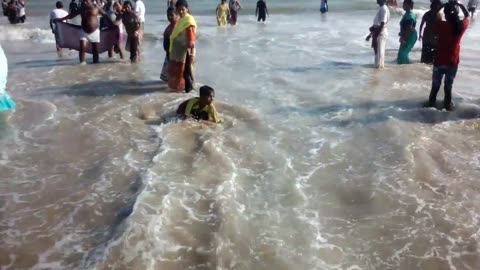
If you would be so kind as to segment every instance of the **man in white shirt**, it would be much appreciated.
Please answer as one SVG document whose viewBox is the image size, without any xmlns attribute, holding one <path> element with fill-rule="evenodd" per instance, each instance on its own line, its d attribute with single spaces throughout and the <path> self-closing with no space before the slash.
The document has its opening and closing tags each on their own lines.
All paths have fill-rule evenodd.
<svg viewBox="0 0 480 270">
<path fill-rule="evenodd" d="M 377 3 L 380 7 L 374 19 L 373 25 L 370 29 L 370 33 L 365 40 L 369 41 L 372 37 L 372 47 L 375 53 L 375 67 L 380 69 L 384 68 L 384 63 L 386 42 L 388 35 L 388 31 L 386 26 L 390 18 L 390 12 L 388 8 L 385 4 L 386 0 L 377 0 Z"/>
<path fill-rule="evenodd" d="M 52 10 L 50 14 L 50 26 L 52 30 L 52 33 L 56 34 L 55 33 L 56 29 L 56 25 L 54 21 L 56 19 L 62 18 L 68 16 L 68 12 L 63 9 L 63 4 L 61 1 L 57 1 L 59 2 L 56 2 L 56 9 Z M 57 53 L 60 58 L 62 55 L 62 49 L 57 46 Z"/>
<path fill-rule="evenodd" d="M 135 11 L 139 17 L 141 21 L 142 25 L 142 30 L 144 30 L 145 18 L 145 6 L 143 2 L 144 1 L 139 0 L 135 0 Z"/>
</svg>

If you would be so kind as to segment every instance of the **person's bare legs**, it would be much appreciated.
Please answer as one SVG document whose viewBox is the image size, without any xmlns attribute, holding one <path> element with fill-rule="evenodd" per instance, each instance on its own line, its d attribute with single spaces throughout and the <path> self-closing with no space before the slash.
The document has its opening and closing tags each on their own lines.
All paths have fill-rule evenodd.
<svg viewBox="0 0 480 270">
<path fill-rule="evenodd" d="M 58 44 L 56 46 L 57 54 L 59 58 L 62 58 L 63 56 L 62 48 L 59 47 Z"/>
<path fill-rule="evenodd" d="M 98 47 L 99 43 L 91 43 L 92 47 L 93 59 L 93 63 L 99 63 L 99 58 Z"/>
<path fill-rule="evenodd" d="M 118 53 L 121 59 L 123 60 L 124 58 L 124 54 L 122 49 L 120 45 L 118 43 L 116 46 L 115 44 L 115 49 L 118 50 Z"/>
<path fill-rule="evenodd" d="M 82 64 L 86 63 L 85 59 L 85 55 L 87 46 L 87 42 L 86 40 L 82 40 L 81 39 L 80 44 L 79 59 L 81 64 Z"/>
</svg>

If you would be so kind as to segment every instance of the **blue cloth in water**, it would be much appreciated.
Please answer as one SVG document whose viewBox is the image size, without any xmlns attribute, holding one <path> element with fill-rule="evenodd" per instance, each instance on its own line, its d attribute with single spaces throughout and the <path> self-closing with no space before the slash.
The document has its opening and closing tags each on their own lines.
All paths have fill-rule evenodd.
<svg viewBox="0 0 480 270">
<path fill-rule="evenodd" d="M 16 105 L 14 101 L 7 95 L 9 94 L 4 93 L 0 99 L 0 112 L 8 110 L 12 110 L 15 109 Z"/>
<path fill-rule="evenodd" d="M 7 82 L 8 68 L 8 64 L 4 51 L 0 44 L 0 112 L 2 111 L 11 110 L 15 108 L 16 107 L 15 103 L 9 96 L 6 92 L 5 90 Z"/>
</svg>

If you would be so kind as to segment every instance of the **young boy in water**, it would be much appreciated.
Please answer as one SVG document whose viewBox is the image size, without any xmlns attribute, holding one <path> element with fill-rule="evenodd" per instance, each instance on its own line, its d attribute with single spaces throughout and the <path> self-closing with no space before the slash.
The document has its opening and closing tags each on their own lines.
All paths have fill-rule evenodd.
<svg viewBox="0 0 480 270">
<path fill-rule="evenodd" d="M 200 97 L 193 98 L 182 103 L 178 108 L 176 113 L 181 119 L 192 118 L 197 120 L 201 120 L 210 121 L 215 123 L 219 123 L 221 122 L 217 112 L 214 106 L 213 101 L 215 94 L 214 89 L 208 86 L 202 86 L 200 89 Z"/>
</svg>

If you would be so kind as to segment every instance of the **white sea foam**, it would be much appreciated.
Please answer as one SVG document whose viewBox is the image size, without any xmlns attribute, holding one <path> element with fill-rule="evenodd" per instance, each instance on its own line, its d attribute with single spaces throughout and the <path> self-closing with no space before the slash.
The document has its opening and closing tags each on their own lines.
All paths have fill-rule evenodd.
<svg viewBox="0 0 480 270">
<path fill-rule="evenodd" d="M 43 29 L 37 28 L 28 28 L 21 26 L 10 26 L 0 25 L 0 41 L 28 41 L 42 43 L 55 43 L 55 38 L 51 31 Z"/>
</svg>

